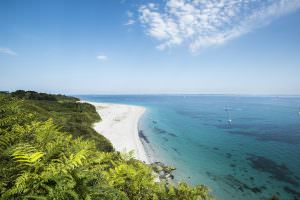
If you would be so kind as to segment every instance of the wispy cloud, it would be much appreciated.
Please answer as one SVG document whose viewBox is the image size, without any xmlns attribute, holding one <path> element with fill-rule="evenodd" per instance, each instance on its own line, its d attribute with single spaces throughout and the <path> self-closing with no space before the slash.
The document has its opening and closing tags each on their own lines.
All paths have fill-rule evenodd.
<svg viewBox="0 0 300 200">
<path fill-rule="evenodd" d="M 0 48 L 0 54 L 4 54 L 8 55 L 15 56 L 18 54 L 9 48 Z"/>
<path fill-rule="evenodd" d="M 273 19 L 296 10 L 300 8 L 300 0 L 167 0 L 160 4 L 149 3 L 140 6 L 138 10 L 139 17 L 138 19 L 144 28 L 146 34 L 158 40 L 157 48 L 162 50 L 176 46 L 182 45 L 187 46 L 191 52 L 196 52 L 204 48 L 225 43 L 271 22 Z"/>
<path fill-rule="evenodd" d="M 123 25 L 127 26 L 132 25 L 135 23 L 135 20 L 131 19 L 130 19 Z"/>
<path fill-rule="evenodd" d="M 98 60 L 104 61 L 108 59 L 109 58 L 105 55 L 101 54 L 96 57 Z"/>
<path fill-rule="evenodd" d="M 128 21 L 123 25 L 128 26 L 135 24 L 136 21 L 133 19 L 134 15 L 133 12 L 129 11 L 127 11 L 127 14 L 126 12 L 128 19 Z"/>
</svg>

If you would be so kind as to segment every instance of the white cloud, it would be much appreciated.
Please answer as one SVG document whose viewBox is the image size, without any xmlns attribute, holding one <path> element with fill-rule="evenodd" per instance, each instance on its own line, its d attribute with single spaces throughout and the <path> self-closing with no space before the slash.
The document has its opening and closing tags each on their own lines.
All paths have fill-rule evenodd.
<svg viewBox="0 0 300 200">
<path fill-rule="evenodd" d="M 127 26 L 132 25 L 135 23 L 135 20 L 131 19 L 130 19 L 123 25 Z"/>
<path fill-rule="evenodd" d="M 145 29 L 145 33 L 159 41 L 157 48 L 162 50 L 176 46 L 183 45 L 188 47 L 191 52 L 196 52 L 204 48 L 225 43 L 231 40 L 269 23 L 275 18 L 296 10 L 300 8 L 300 0 L 167 0 L 161 5 L 152 3 L 141 5 L 138 11 L 139 16 L 138 20 Z"/>
<path fill-rule="evenodd" d="M 135 24 L 136 21 L 133 19 L 134 15 L 134 13 L 130 11 L 127 11 L 126 14 L 128 18 L 128 21 L 123 25 L 128 26 Z"/>
<path fill-rule="evenodd" d="M 133 17 L 133 12 L 129 11 L 126 12 L 126 13 L 129 18 Z"/>
<path fill-rule="evenodd" d="M 3 54 L 15 56 L 18 54 L 9 48 L 0 48 L 0 54 Z"/>
<path fill-rule="evenodd" d="M 105 55 L 101 55 L 103 54 L 99 55 L 96 57 L 98 60 L 104 61 L 108 59 L 109 58 Z"/>
</svg>

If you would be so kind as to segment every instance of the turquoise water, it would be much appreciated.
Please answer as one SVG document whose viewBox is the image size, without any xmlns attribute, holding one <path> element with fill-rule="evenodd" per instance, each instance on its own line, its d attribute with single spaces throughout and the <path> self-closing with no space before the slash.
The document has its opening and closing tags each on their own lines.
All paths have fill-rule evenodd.
<svg viewBox="0 0 300 200">
<path fill-rule="evenodd" d="M 274 195 L 284 200 L 300 199 L 300 113 L 300 97 L 266 97 L 232 96 L 186 95 L 169 96 L 165 95 L 158 96 L 150 95 L 142 96 L 126 95 L 102 96 L 88 95 L 90 96 L 78 96 L 84 100 L 99 102 L 121 103 L 146 106 L 147 111 L 140 121 L 139 127 L 147 139 L 144 143 L 148 152 L 153 160 L 162 161 L 177 168 L 175 174 L 176 180 L 183 180 L 193 184 L 201 183 L 209 186 L 217 198 L 226 200 L 259 199 L 266 199 Z"/>
</svg>

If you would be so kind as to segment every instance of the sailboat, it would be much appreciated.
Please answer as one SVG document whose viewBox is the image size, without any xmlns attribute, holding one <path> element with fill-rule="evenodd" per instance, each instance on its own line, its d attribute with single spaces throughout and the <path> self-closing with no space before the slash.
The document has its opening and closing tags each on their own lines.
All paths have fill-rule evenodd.
<svg viewBox="0 0 300 200">
<path fill-rule="evenodd" d="M 231 127 L 232 123 L 232 119 L 228 119 L 228 121 L 227 121 Z"/>
<path fill-rule="evenodd" d="M 228 108 L 224 108 L 224 109 L 228 116 L 228 120 L 227 121 L 230 127 L 232 126 L 232 120 L 230 116 L 229 109 Z"/>
</svg>

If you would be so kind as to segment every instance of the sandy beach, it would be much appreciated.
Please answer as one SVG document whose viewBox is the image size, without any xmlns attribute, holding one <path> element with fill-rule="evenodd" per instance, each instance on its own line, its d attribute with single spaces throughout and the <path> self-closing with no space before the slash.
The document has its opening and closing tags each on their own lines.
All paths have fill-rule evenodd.
<svg viewBox="0 0 300 200">
<path fill-rule="evenodd" d="M 100 122 L 94 124 L 94 129 L 99 133 L 103 135 L 110 140 L 116 151 L 127 152 L 134 150 L 134 154 L 135 158 L 145 162 L 149 163 L 144 147 L 139 137 L 138 132 L 138 125 L 139 119 L 145 111 L 145 108 L 140 106 L 125 105 L 121 104 L 102 103 L 88 102 L 96 107 L 97 112 L 98 112 L 102 119 Z"/>
</svg>

